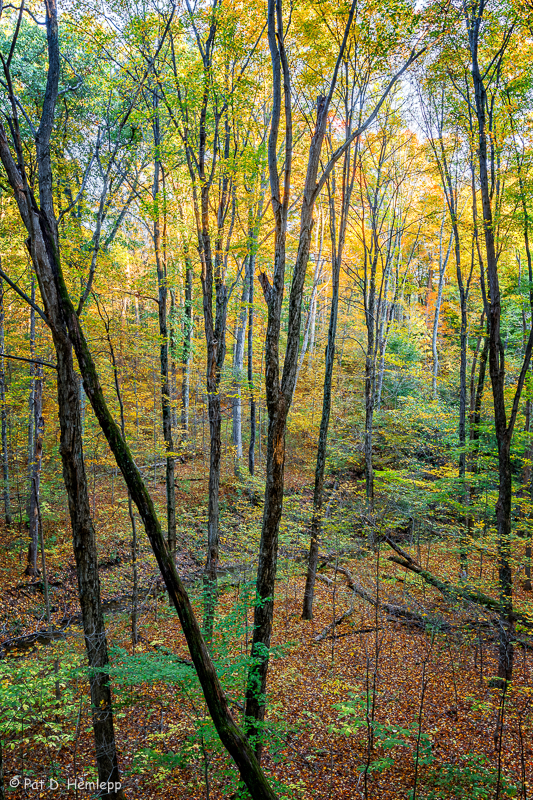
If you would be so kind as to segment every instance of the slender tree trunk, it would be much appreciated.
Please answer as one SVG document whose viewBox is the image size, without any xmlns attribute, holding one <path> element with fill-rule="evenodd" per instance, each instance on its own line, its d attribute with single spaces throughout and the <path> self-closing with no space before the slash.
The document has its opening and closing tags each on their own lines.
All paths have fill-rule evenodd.
<svg viewBox="0 0 533 800">
<path fill-rule="evenodd" d="M 255 248 L 251 251 L 248 263 L 249 272 L 248 287 L 249 291 L 248 298 L 248 325 L 247 332 L 248 336 L 247 347 L 247 372 L 248 388 L 250 400 L 250 433 L 248 453 L 248 467 L 250 475 L 254 476 L 255 466 L 256 419 L 256 404 L 254 392 L 253 357 L 254 308 L 254 288 L 255 266 Z"/>
<path fill-rule="evenodd" d="M 183 434 L 187 436 L 189 432 L 190 381 L 190 367 L 192 351 L 192 333 L 193 329 L 192 318 L 192 300 L 193 278 L 193 271 L 191 262 L 187 252 L 185 254 L 185 284 L 183 345 L 181 363 L 182 376 L 181 397 L 181 425 Z"/>
<path fill-rule="evenodd" d="M 517 151 L 518 173 L 523 216 L 523 231 L 528 270 L 529 320 L 527 320 L 525 309 L 522 308 L 523 342 L 524 355 L 527 351 L 528 341 L 528 327 L 533 326 L 533 258 L 531 250 L 528 207 L 527 201 L 528 197 L 525 188 L 522 171 L 523 165 Z M 532 403 L 528 396 L 526 403 L 526 423 L 525 428 L 529 442 L 526 449 L 522 492 L 529 490 L 530 499 L 533 499 L 533 485 L 531 463 L 533 456 L 533 444 L 531 440 L 531 423 Z M 524 566 L 525 576 L 523 587 L 527 592 L 533 589 L 531 574 L 532 540 L 531 526 L 527 525 L 525 533 L 525 562 Z M 521 288 L 521 271 L 519 266 L 519 288 Z"/>
<path fill-rule="evenodd" d="M 132 577 L 133 581 L 131 608 L 131 639 L 133 652 L 135 651 L 135 647 L 139 640 L 138 631 L 138 569 L 137 564 L 138 546 L 136 520 L 132 502 L 131 492 L 128 486 L 128 513 L 130 520 L 132 531 L 131 551 L 132 557 Z M 96 302 L 105 328 L 113 370 L 115 391 L 119 405 L 120 423 L 120 429 L 123 441 L 126 442 L 126 434 L 124 406 L 120 384 L 118 366 L 110 333 L 110 327 L 108 318 L 102 314 L 97 299 Z"/>
<path fill-rule="evenodd" d="M 160 178 L 162 170 L 160 150 L 161 146 L 160 124 L 156 98 L 154 102 L 155 111 L 153 124 L 155 153 L 154 162 L 154 175 L 152 193 L 154 205 L 153 239 L 156 263 L 158 291 L 158 311 L 160 342 L 160 373 L 163 431 L 166 453 L 166 488 L 168 541 L 170 550 L 174 555 L 177 550 L 175 484 L 175 464 L 171 409 L 171 390 L 169 378 L 169 344 L 167 314 L 168 291 L 166 257 L 166 222 L 164 222 L 163 238 L 161 234 L 160 207 Z M 165 196 L 163 191 L 163 205 L 165 202 Z M 166 221 L 166 213 L 164 209 L 163 214 Z"/>
<path fill-rule="evenodd" d="M 237 477 L 240 473 L 240 464 L 243 457 L 242 434 L 242 377 L 244 361 L 244 353 L 247 319 L 247 302 L 249 294 L 249 267 L 248 263 L 250 258 L 249 253 L 246 258 L 245 268 L 239 313 L 237 319 L 235 339 L 233 354 L 232 421 L 232 440 L 234 448 L 234 470 Z"/>
<path fill-rule="evenodd" d="M 316 318 L 317 292 L 322 270 L 322 251 L 324 235 L 324 221 L 321 216 L 320 225 L 320 240 L 317 253 L 315 257 L 315 268 L 313 276 L 313 282 L 308 312 L 300 354 L 297 371 L 296 382 L 297 383 L 308 347 L 310 351 L 310 368 L 311 365 L 314 347 Z"/>
<path fill-rule="evenodd" d="M 217 573 L 219 558 L 219 504 L 220 482 L 221 452 L 221 400 L 219 390 L 219 380 L 213 380 L 208 383 L 208 411 L 210 438 L 209 476 L 208 495 L 208 518 L 207 555 L 204 573 L 204 630 L 207 641 L 211 641 L 213 633 L 214 618 L 217 595 Z M 213 359 L 208 358 L 208 362 Z"/>
<path fill-rule="evenodd" d="M 29 370 L 30 376 L 30 387 L 28 401 L 28 454 L 27 485 L 28 487 L 26 509 L 28 520 L 30 519 L 30 500 L 32 492 L 32 467 L 34 455 L 34 430 L 35 420 L 34 407 L 35 385 L 35 365 L 32 363 Z M 30 306 L 30 358 L 35 358 L 35 333 L 36 329 L 35 320 L 35 309 Z M 31 300 L 35 303 L 35 277 L 32 272 L 31 295 Z M 37 541 L 35 544 L 35 551 L 37 548 Z M 28 564 L 32 563 L 28 559 Z"/>
<path fill-rule="evenodd" d="M 466 299 L 461 292 L 461 318 L 460 341 L 460 380 L 459 403 L 459 477 L 463 484 L 463 504 L 468 507 L 469 495 L 468 488 L 466 484 L 466 424 L 467 402 L 467 346 L 468 342 L 467 327 L 467 314 Z M 460 530 L 459 542 L 460 558 L 460 575 L 464 580 L 468 574 L 468 541 L 465 535 L 468 527 L 468 510 L 463 516 L 463 523 Z"/>
<path fill-rule="evenodd" d="M 45 604 L 45 610 L 48 629 L 51 630 L 51 609 L 47 568 L 44 539 L 44 532 L 40 508 L 39 485 L 36 485 L 35 492 L 35 498 L 37 523 L 39 534 L 39 542 L 41 558 L 43 593 Z M 41 414 L 41 418 L 36 420 L 36 435 L 42 442 L 44 429 L 44 421 Z M 41 382 L 41 392 L 42 390 L 42 380 Z M 38 479 L 36 476 L 36 484 Z M 56 660 L 56 667 L 58 663 Z"/>
<path fill-rule="evenodd" d="M 365 485 L 367 509 L 372 515 L 374 507 L 373 439 L 373 424 L 375 401 L 375 384 L 376 380 L 375 369 L 376 356 L 375 347 L 376 305 L 376 271 L 378 254 L 377 235 L 373 232 L 372 237 L 374 241 L 374 252 L 371 256 L 370 273 L 369 279 L 366 273 L 367 267 L 367 259 L 365 255 L 365 316 L 367 336 L 365 359 L 365 378 L 364 387 L 365 409 L 365 427 L 364 446 L 365 468 Z M 368 541 L 370 546 L 374 547 L 373 532 L 373 527 L 369 526 Z"/>
<path fill-rule="evenodd" d="M 175 290 L 169 287 L 170 300 L 169 319 L 169 344 L 170 366 L 170 375 L 169 379 L 171 388 L 172 399 L 171 410 L 171 416 L 173 436 L 177 434 L 178 428 L 178 410 L 177 412 L 178 382 L 176 361 L 177 351 L 176 331 L 177 323 L 177 312 Z M 182 436 L 178 435 L 178 440 L 181 440 Z"/>
<path fill-rule="evenodd" d="M 3 483 L 2 490 L 4 510 L 4 518 L 7 525 L 11 525 L 12 521 L 10 505 L 9 462 L 7 429 L 6 387 L 4 358 L 5 348 L 4 305 L 4 296 L 3 281 L 0 277 L 0 404 L 1 426 L 2 450 L 2 461 Z"/>
<path fill-rule="evenodd" d="M 470 385 L 470 415 L 469 438 L 469 462 L 468 469 L 471 476 L 478 473 L 478 460 L 481 414 L 481 409 L 484 387 L 489 344 L 489 339 L 488 335 L 484 337 L 484 344 L 479 359 L 479 365 L 477 383 L 475 383 L 475 374 L 477 355 L 482 338 L 480 335 L 476 356 L 473 361 Z M 472 487 L 472 482 L 470 478 L 466 484 L 467 504 L 468 508 L 467 519 L 467 534 L 470 539 L 473 535 L 473 525 L 474 519 L 472 511 L 472 506 L 476 496 L 476 492 Z M 481 324 L 483 325 L 483 314 Z"/>
<path fill-rule="evenodd" d="M 333 262 L 332 277 L 332 295 L 326 356 L 322 411 L 317 453 L 313 501 L 313 511 L 310 535 L 310 546 L 303 605 L 302 618 L 308 620 L 312 619 L 313 600 L 319 549 L 319 545 L 322 523 L 322 514 L 324 479 L 328 431 L 331 408 L 332 379 L 335 360 L 335 346 L 338 312 L 339 288 L 339 278 L 342 253 L 342 247 L 340 252 Z"/>
<path fill-rule="evenodd" d="M 29 514 L 29 545 L 28 549 L 26 575 L 36 576 L 40 573 L 37 566 L 38 548 L 39 550 L 40 522 L 39 506 L 40 498 L 40 482 L 44 426 L 44 421 L 42 413 L 43 403 L 43 370 L 41 365 L 34 364 L 34 387 L 33 410 L 34 417 L 33 432 L 33 450 L 31 462 L 31 472 Z"/>
<path fill-rule="evenodd" d="M 390 269 L 387 269 L 384 284 L 383 297 L 383 301 L 381 305 L 381 312 L 378 330 L 378 359 L 379 363 L 376 388 L 376 399 L 375 404 L 378 411 L 380 410 L 381 404 L 384 374 L 385 368 L 385 359 L 388 336 L 390 328 L 390 321 L 393 302 L 389 302 L 388 297 L 390 281 Z"/>
<path fill-rule="evenodd" d="M 222 277 L 221 233 L 225 203 L 222 199 L 219 205 L 219 233 L 213 266 L 209 228 L 209 207 L 207 191 L 202 191 L 202 233 L 201 237 L 203 266 L 202 277 L 204 320 L 207 348 L 207 364 L 206 385 L 208 397 L 208 410 L 210 437 L 208 504 L 207 556 L 204 572 L 204 631 L 208 641 L 212 640 L 217 592 L 217 573 L 219 557 L 219 504 L 221 457 L 221 405 L 220 384 L 225 355 L 226 343 L 227 288 Z M 215 314 L 213 320 L 213 281 L 215 285 Z"/>
<path fill-rule="evenodd" d="M 533 445 L 531 439 L 531 401 L 528 399 L 525 404 L 525 421 L 524 430 L 527 436 L 523 464 L 521 481 L 522 485 L 518 493 L 519 498 L 523 498 L 527 496 L 531 499 L 532 494 L 532 471 Z M 525 529 L 519 530 L 519 534 L 524 537 L 526 541 L 525 550 L 525 562 L 524 566 L 525 578 L 523 584 L 523 588 L 528 591 L 532 590 L 531 579 L 531 536 L 530 525 L 526 522 Z M 519 511 L 519 520 L 526 520 L 530 516 L 521 505 Z"/>
<path fill-rule="evenodd" d="M 308 365 L 307 369 L 309 374 L 312 370 L 314 361 L 316 342 L 316 323 L 318 299 L 317 293 L 316 292 L 310 308 L 309 325 L 309 338 L 308 351 L 309 349 Z"/>
<path fill-rule="evenodd" d="M 369 511 L 372 512 L 374 505 L 374 483 L 373 460 L 373 428 L 374 406 L 375 397 L 374 388 L 373 351 L 373 337 L 369 337 L 368 342 L 368 347 L 365 362 L 365 431 L 364 444 L 365 466 L 365 485 L 367 506 Z M 373 541 L 370 537 L 369 544 L 373 547 Z"/>
<path fill-rule="evenodd" d="M 443 239 L 444 217 L 443 215 L 439 239 L 439 278 L 436 302 L 435 307 L 432 335 L 433 375 L 432 379 L 433 397 L 437 400 L 437 381 L 439 370 L 438 345 L 438 331 L 440 320 L 440 315 L 446 267 L 448 262 L 452 244 L 452 237 L 450 237 L 447 252 L 445 258 L 442 249 Z"/>
<path fill-rule="evenodd" d="M 325 465 L 326 461 L 327 440 L 331 408 L 332 383 L 335 360 L 335 350 L 338 314 L 340 273 L 344 249 L 348 219 L 355 177 L 356 158 L 349 147 L 343 159 L 340 204 L 340 217 L 338 225 L 336 204 L 337 183 L 334 169 L 328 184 L 329 208 L 329 222 L 331 245 L 332 283 L 332 294 L 326 352 L 322 410 L 316 461 L 313 501 L 313 510 L 310 534 L 310 545 L 302 612 L 302 618 L 308 620 L 312 619 L 314 593 L 321 531 Z M 349 86 L 345 85 L 345 101 L 346 139 L 350 137 L 352 126 L 352 112 L 348 104 Z M 321 256 L 323 239 L 323 226 L 320 241 L 319 261 Z M 315 288 L 320 272 L 317 267 L 314 279 Z"/>
</svg>

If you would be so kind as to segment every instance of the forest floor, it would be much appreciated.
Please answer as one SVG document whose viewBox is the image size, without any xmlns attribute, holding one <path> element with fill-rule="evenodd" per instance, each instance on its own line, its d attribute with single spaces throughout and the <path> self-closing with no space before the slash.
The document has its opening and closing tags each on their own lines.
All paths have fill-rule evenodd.
<svg viewBox="0 0 533 800">
<path fill-rule="evenodd" d="M 514 681 L 505 694 L 490 684 L 496 668 L 495 630 L 482 610 L 446 598 L 388 559 L 388 547 L 368 551 L 357 535 L 345 535 L 333 559 L 323 559 L 322 580 L 317 583 L 313 622 L 302 622 L 305 541 L 295 540 L 294 530 L 300 529 L 296 503 L 290 504 L 302 479 L 295 468 L 288 482 L 288 516 L 295 526 L 282 532 L 271 666 L 269 676 L 264 767 L 277 783 L 280 798 L 399 800 L 405 798 L 532 798 L 533 790 L 532 650 L 516 648 Z M 141 604 L 139 624 L 141 639 L 132 655 L 128 596 L 132 586 L 127 534 L 118 540 L 113 531 L 124 524 L 124 505 L 108 489 L 97 498 L 102 587 L 113 666 L 117 742 L 126 795 L 131 800 L 235 797 L 235 775 L 208 719 L 177 617 L 156 587 L 157 568 L 145 542 L 141 548 L 139 585 L 150 591 Z M 65 639 L 53 642 L 24 640 L 14 649 L 12 641 L 46 628 L 41 582 L 24 576 L 23 531 L 0 529 L 1 643 L 7 653 L 0 666 L 4 695 L 2 717 L 6 797 L 91 797 L 91 791 L 68 789 L 67 782 L 95 776 L 86 680 L 78 668 L 83 661 L 83 639 L 77 622 L 76 577 L 67 526 L 59 519 L 47 525 L 46 536 L 54 627 L 65 628 Z M 253 555 L 261 510 L 229 486 L 222 492 L 226 508 L 217 632 L 212 648 L 236 718 L 241 718 L 246 672 L 246 656 L 252 622 Z M 206 486 L 183 468 L 178 479 L 184 529 L 197 532 L 198 544 L 180 554 L 179 565 L 201 616 L 201 518 L 191 518 L 191 509 L 201 506 Z M 413 552 L 437 574 L 453 579 L 457 574 L 457 559 L 441 541 L 419 542 Z M 347 575 L 374 600 L 409 611 L 415 619 L 392 613 L 352 594 Z M 28 787 L 7 788 L 17 775 Z M 51 699 L 44 701 L 43 682 L 49 679 Z M 57 790 L 46 789 L 51 776 L 59 782 Z M 326 630 L 348 610 L 345 620 Z"/>
</svg>

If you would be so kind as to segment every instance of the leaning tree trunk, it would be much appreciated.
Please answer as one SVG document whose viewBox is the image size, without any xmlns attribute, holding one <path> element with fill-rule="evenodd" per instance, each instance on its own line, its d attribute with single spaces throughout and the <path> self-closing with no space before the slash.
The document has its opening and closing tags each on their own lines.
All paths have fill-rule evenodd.
<svg viewBox="0 0 533 800">
<path fill-rule="evenodd" d="M 7 427 L 6 389 L 4 355 L 5 348 L 4 309 L 4 296 L 3 281 L 0 277 L 0 404 L 1 426 L 2 452 L 2 461 L 3 483 L 2 490 L 4 509 L 4 517 L 6 525 L 10 525 L 12 521 L 10 506 L 9 463 L 8 450 Z"/>
<path fill-rule="evenodd" d="M 94 627 L 88 637 L 91 610 L 96 621 L 102 618 L 99 597 L 99 581 L 94 548 L 94 531 L 88 514 L 89 504 L 81 444 L 80 408 L 72 359 L 71 341 L 75 349 L 86 392 L 99 423 L 120 468 L 140 514 L 170 596 L 178 614 L 204 694 L 209 711 L 222 742 L 236 763 L 253 800 L 276 800 L 250 744 L 233 719 L 215 668 L 202 635 L 188 596 L 176 570 L 174 560 L 169 551 L 151 499 L 127 445 L 107 406 L 92 357 L 68 292 L 57 256 L 57 234 L 51 193 L 52 177 L 50 160 L 39 153 L 39 163 L 45 162 L 39 188 L 44 196 L 42 209 L 38 215 L 34 198 L 28 203 L 30 192 L 24 175 L 20 173 L 10 151 L 4 129 L 0 124 L 0 155 L 26 228 L 30 234 L 29 245 L 54 340 L 58 362 L 58 391 L 61 431 L 61 450 L 74 534 L 74 545 L 81 588 L 88 584 L 94 592 L 88 596 L 80 590 L 86 643 L 91 654 L 95 647 L 102 663 L 96 674 L 91 673 L 91 689 L 101 687 L 107 689 L 107 696 L 92 695 L 93 722 L 107 722 L 107 735 L 97 750 L 100 782 L 118 779 L 118 770 L 103 775 L 100 768 L 105 759 L 116 759 L 109 688 L 106 669 L 107 655 L 105 640 Z M 47 22 L 50 64 L 45 115 L 48 120 L 46 144 L 51 133 L 59 73 L 59 58 L 56 5 L 52 2 L 47 5 Z M 77 489 L 80 506 L 76 505 L 73 489 Z M 63 323 L 68 326 L 68 339 L 64 334 Z M 123 792 L 117 792 L 111 797 L 121 797 Z M 82 527 L 87 521 L 91 527 Z M 89 603 L 92 598 L 98 605 Z"/>
</svg>

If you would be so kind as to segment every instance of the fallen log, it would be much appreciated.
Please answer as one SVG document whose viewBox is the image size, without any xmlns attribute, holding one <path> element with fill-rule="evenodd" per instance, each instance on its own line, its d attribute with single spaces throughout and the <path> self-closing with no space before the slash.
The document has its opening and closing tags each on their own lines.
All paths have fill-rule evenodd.
<svg viewBox="0 0 533 800">
<path fill-rule="evenodd" d="M 81 613 L 66 614 L 56 625 L 50 628 L 35 631 L 29 634 L 17 637 L 10 637 L 0 642 L 0 659 L 4 658 L 7 653 L 14 650 L 24 652 L 32 648 L 37 644 L 44 645 L 56 640 L 65 638 L 70 628 L 81 623 L 82 617 Z M 133 597 L 129 594 L 122 594 L 110 599 L 102 601 L 102 609 L 105 614 L 111 614 L 129 610 Z M 138 590 L 138 602 L 141 603 L 158 593 L 158 587 L 154 583 L 151 587 Z"/>
<path fill-rule="evenodd" d="M 324 640 L 329 634 L 333 630 L 346 619 L 353 615 L 356 609 L 353 602 L 353 598 L 357 596 L 364 600 L 374 607 L 377 607 L 396 619 L 403 619 L 417 627 L 425 630 L 431 624 L 438 624 L 439 627 L 449 629 L 449 625 L 439 620 L 437 621 L 428 616 L 425 617 L 402 606 L 383 602 L 374 597 L 363 588 L 356 583 L 348 569 L 338 565 L 335 570 L 345 576 L 348 587 L 352 590 L 352 602 L 350 608 L 339 617 L 327 626 L 313 641 L 318 642 Z M 325 576 L 317 574 L 317 579 L 327 583 L 327 585 L 333 585 L 333 581 Z M 356 633 L 361 631 L 353 631 Z"/>
<path fill-rule="evenodd" d="M 483 607 L 492 613 L 500 615 L 501 607 L 498 601 L 475 588 L 470 586 L 458 586 L 447 580 L 440 579 L 424 568 L 389 537 L 385 535 L 384 540 L 399 556 L 389 556 L 387 559 L 418 575 L 429 584 L 435 587 L 444 595 L 462 599 Z M 515 610 L 513 614 L 515 621 L 530 629 L 533 627 L 532 623 L 526 616 Z"/>
</svg>

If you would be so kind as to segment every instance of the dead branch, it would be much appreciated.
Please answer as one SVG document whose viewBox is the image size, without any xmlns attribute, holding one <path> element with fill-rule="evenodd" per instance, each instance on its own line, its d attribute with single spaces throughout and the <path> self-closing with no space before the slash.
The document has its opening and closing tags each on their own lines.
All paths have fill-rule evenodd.
<svg viewBox="0 0 533 800">
<path fill-rule="evenodd" d="M 353 577 L 348 569 L 342 566 L 338 566 L 334 569 L 346 578 L 347 585 L 352 591 L 352 601 L 349 609 L 324 629 L 314 640 L 316 642 L 322 641 L 341 623 L 355 612 L 354 598 L 356 595 L 371 605 L 379 608 L 392 617 L 404 619 L 419 628 L 424 629 L 431 623 L 431 619 L 423 616 L 404 607 L 394 604 L 381 602 L 354 581 Z M 325 576 L 317 574 L 317 579 L 321 580 L 331 587 L 333 581 Z M 353 631 L 356 633 L 365 631 Z"/>
</svg>

